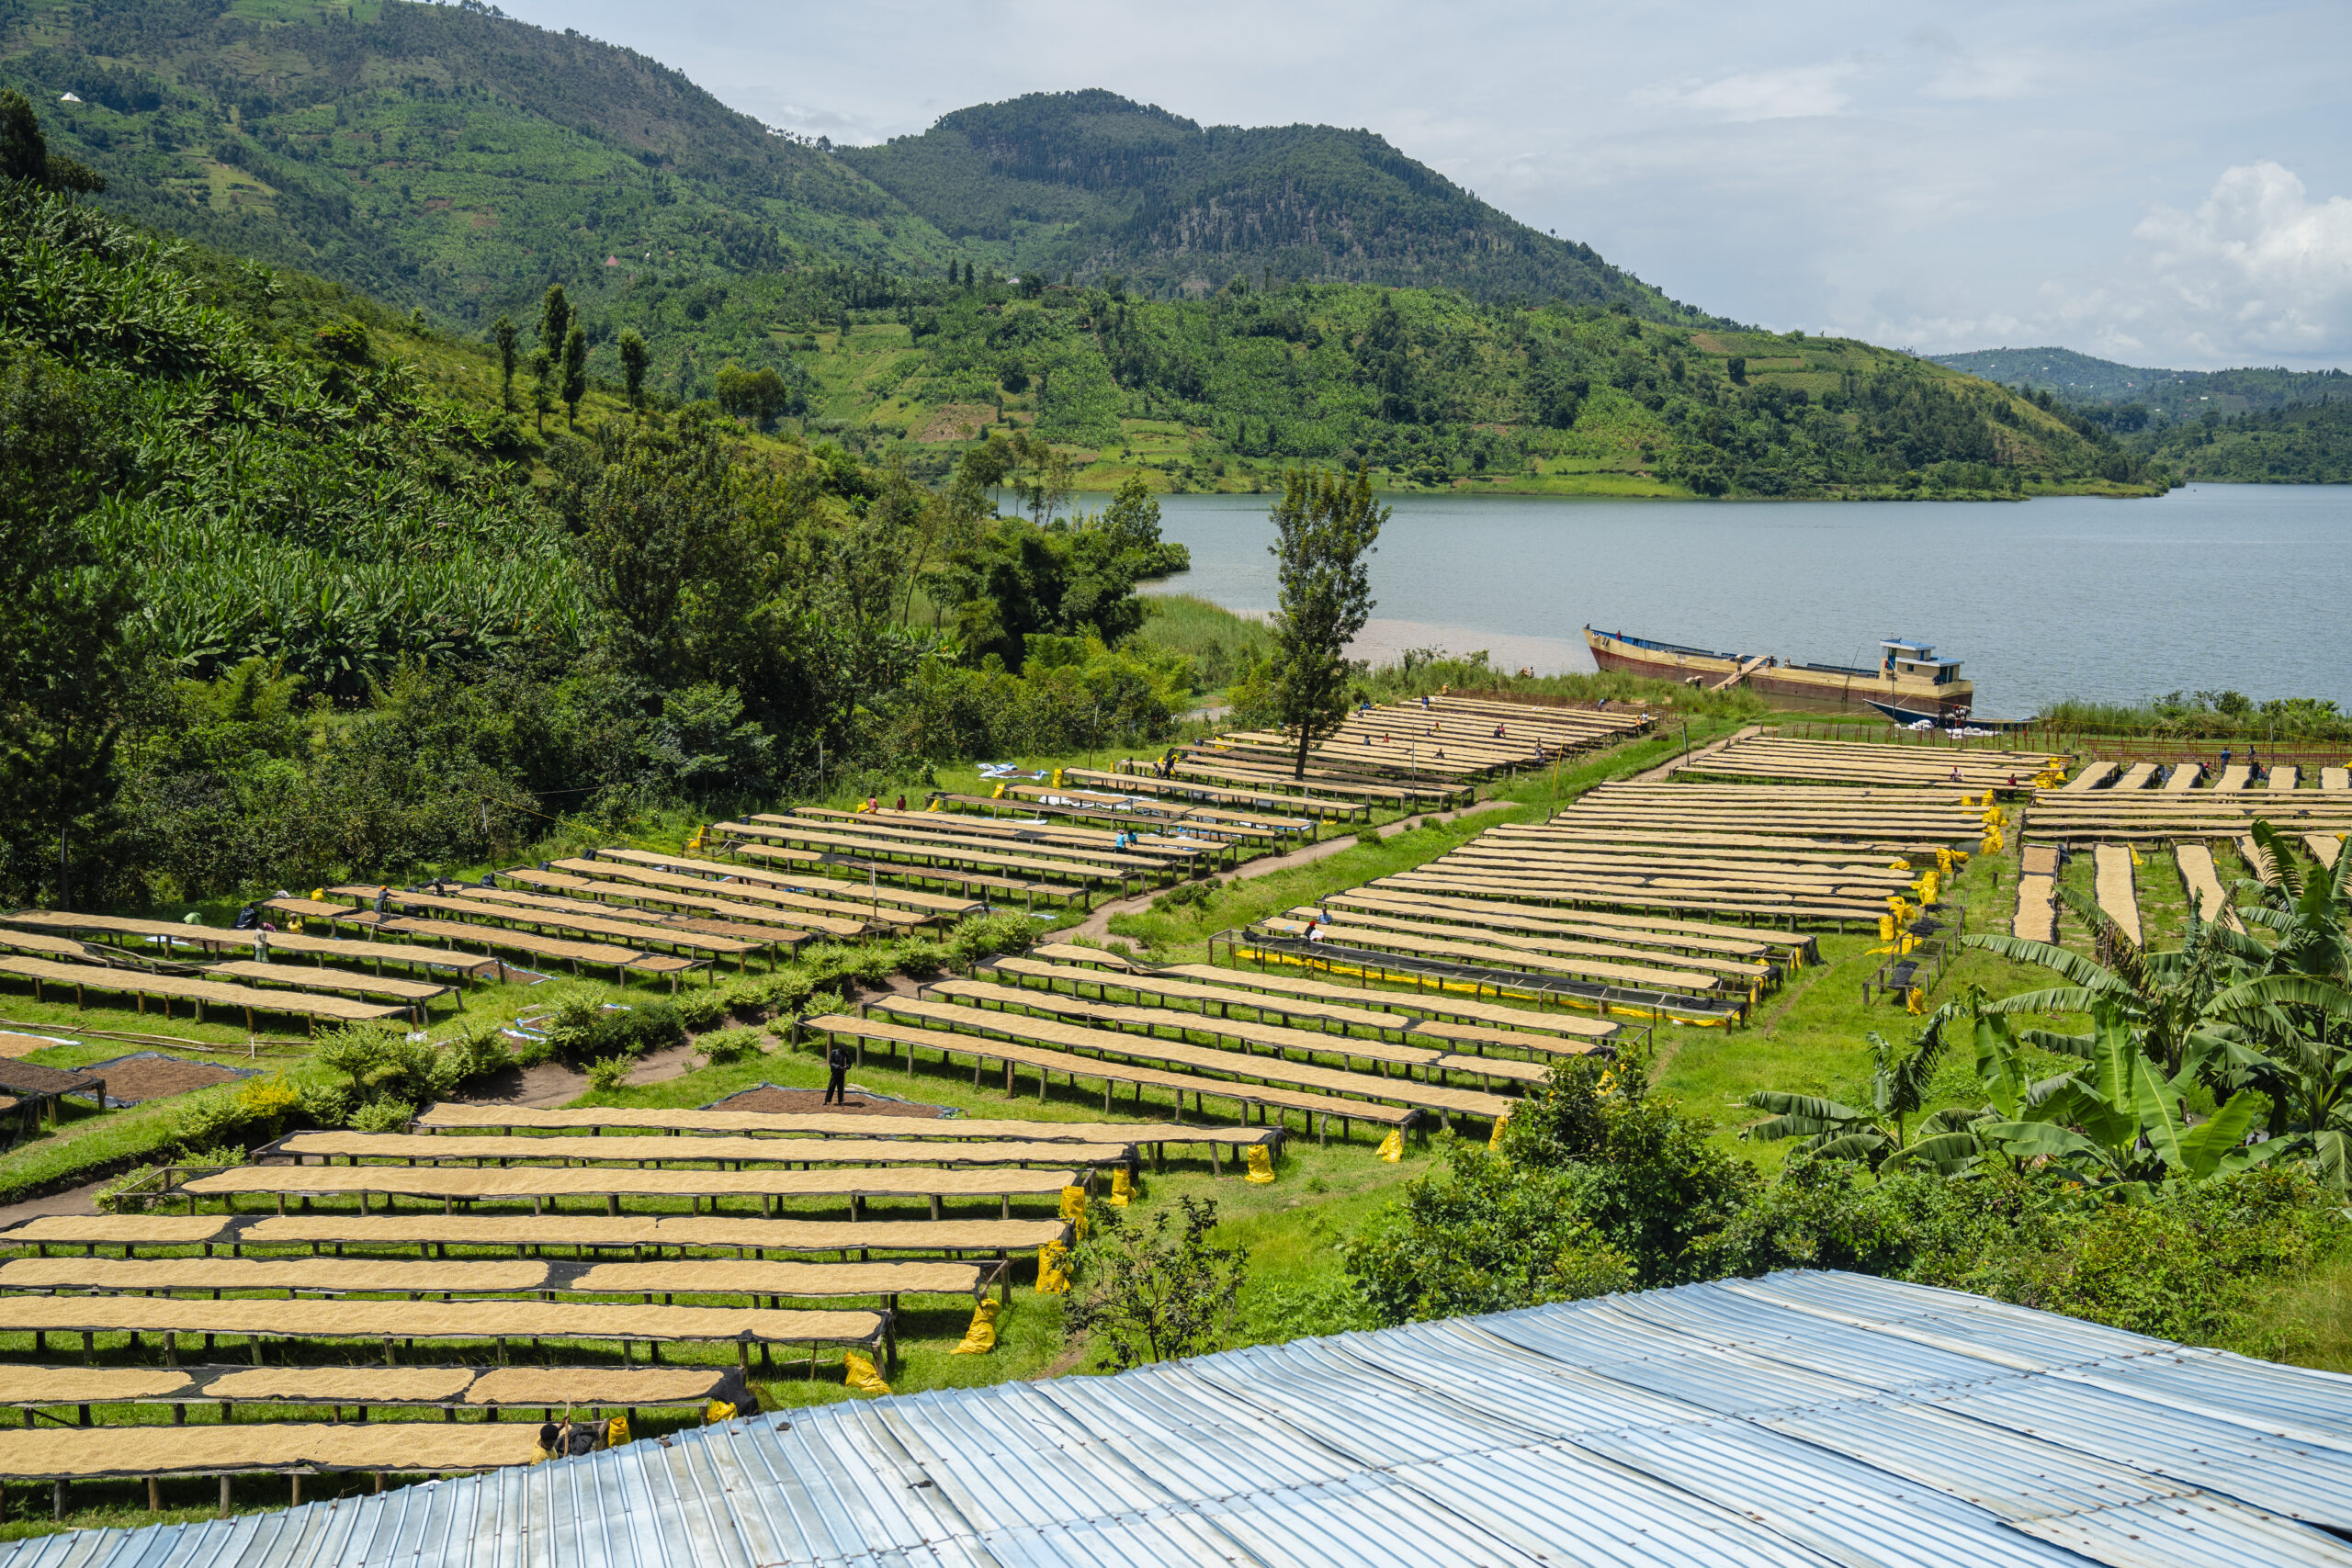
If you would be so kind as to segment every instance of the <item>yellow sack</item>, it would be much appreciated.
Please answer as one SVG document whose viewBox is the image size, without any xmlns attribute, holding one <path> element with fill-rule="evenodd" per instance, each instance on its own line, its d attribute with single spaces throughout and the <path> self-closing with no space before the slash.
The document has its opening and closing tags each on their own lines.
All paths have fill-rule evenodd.
<svg viewBox="0 0 2352 1568">
<path fill-rule="evenodd" d="M 1051 781 L 1052 787 L 1058 789 L 1064 786 L 1064 771 L 1057 767 L 1053 771 Z"/>
<path fill-rule="evenodd" d="M 731 1403 L 714 1400 L 707 1404 L 705 1414 L 706 1425 L 717 1425 L 734 1418 L 738 1413 L 737 1406 Z"/>
<path fill-rule="evenodd" d="M 1489 1152 L 1499 1151 L 1504 1130 L 1510 1119 L 1509 1113 L 1507 1112 L 1495 1119 L 1491 1129 L 1488 1145 Z"/>
<path fill-rule="evenodd" d="M 1248 1146 L 1246 1150 L 1247 1167 L 1246 1180 L 1254 1184 L 1272 1184 L 1276 1179 L 1268 1145 L 1260 1144 Z"/>
<path fill-rule="evenodd" d="M 1892 915 L 1883 915 L 1878 918 L 1878 938 L 1883 942 L 1891 942 L 1894 935 L 1894 923 Z"/>
<path fill-rule="evenodd" d="M 1948 878 L 1951 875 L 1954 864 L 1952 853 L 1948 847 L 1938 846 L 1936 852 L 1937 868 L 1940 875 Z"/>
<path fill-rule="evenodd" d="M 310 896 L 313 902 L 325 902 L 325 893 L 323 888 L 314 888 Z"/>
<path fill-rule="evenodd" d="M 1377 1156 L 1385 1162 L 1396 1163 L 1401 1161 L 1404 1146 L 1402 1128 L 1391 1130 L 1378 1146 Z"/>
<path fill-rule="evenodd" d="M 995 1348 L 997 1336 L 994 1325 L 999 1307 L 998 1302 L 984 1299 L 978 1303 L 965 1336 L 951 1353 L 956 1355 L 977 1355 L 989 1353 Z"/>
<path fill-rule="evenodd" d="M 1905 1009 L 1908 1013 L 1915 1016 L 1924 1015 L 1927 1010 L 1926 1004 L 1926 994 L 1923 988 L 1913 987 L 1905 995 Z"/>
<path fill-rule="evenodd" d="M 991 799 L 1001 799 L 1004 797 L 1006 793 L 1006 785 L 1002 783 L 998 783 L 991 794 Z"/>
<path fill-rule="evenodd" d="M 1985 855 L 1998 854 L 2004 848 L 2004 838 L 1997 829 L 1992 829 L 1987 830 L 1980 845 L 1979 852 Z"/>
<path fill-rule="evenodd" d="M 2132 863 L 2136 867 L 2143 864 L 2142 859 L 2136 848 L 2132 848 L 2129 851 L 2131 857 Z"/>
<path fill-rule="evenodd" d="M 699 851 L 705 849 L 707 842 L 707 828 L 698 826 L 696 832 L 685 846 L 688 851 Z"/>
<path fill-rule="evenodd" d="M 1905 858 L 1897 858 L 1890 863 L 1888 869 L 1898 871 L 1906 871 L 1912 869 L 1909 860 Z"/>
<path fill-rule="evenodd" d="M 608 1448 L 618 1448 L 633 1440 L 628 1418 L 625 1415 L 612 1416 L 606 1423 L 606 1443 Z"/>
<path fill-rule="evenodd" d="M 1066 1294 L 1071 1287 L 1066 1264 L 1069 1249 L 1059 1242 L 1048 1242 L 1038 1248 L 1038 1267 L 1035 1289 L 1041 1294 Z"/>
<path fill-rule="evenodd" d="M 861 1393 L 886 1395 L 893 1391 L 880 1375 L 871 1359 L 860 1352 L 849 1351 L 844 1354 L 846 1385 Z"/>
<path fill-rule="evenodd" d="M 1076 1186 L 1066 1186 L 1061 1190 L 1058 1217 L 1073 1223 L 1077 1239 L 1084 1241 L 1089 1228 L 1087 1211 L 1087 1195 L 1083 1188 Z"/>
<path fill-rule="evenodd" d="M 942 801 L 934 795 L 926 806 L 925 810 L 931 812 L 939 812 L 942 808 Z"/>
<path fill-rule="evenodd" d="M 1105 1202 L 1113 1207 L 1125 1207 L 1129 1205 L 1133 1197 L 1133 1177 L 1128 1168 L 1122 1166 L 1114 1168 L 1112 1191 L 1106 1196 Z"/>
</svg>

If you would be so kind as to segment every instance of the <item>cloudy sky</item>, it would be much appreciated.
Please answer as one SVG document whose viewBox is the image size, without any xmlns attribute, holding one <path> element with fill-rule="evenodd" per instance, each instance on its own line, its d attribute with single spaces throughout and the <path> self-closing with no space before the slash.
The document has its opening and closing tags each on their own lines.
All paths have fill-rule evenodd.
<svg viewBox="0 0 2352 1568">
<path fill-rule="evenodd" d="M 922 130 L 948 109 L 1033 91 L 1102 86 L 1210 124 L 1318 122 L 1371 129 L 1530 224 L 1577 238 L 1685 301 L 1768 326 L 1842 333 L 1924 352 L 2054 344 L 2143 366 L 2352 365 L 2352 5 L 2048 0 L 1935 6 L 1903 3 L 1404 5 L 1380 0 L 1065 5 L 1037 0 L 873 0 L 820 6 L 731 0 L 503 0 L 509 14 L 628 45 L 678 67 L 728 103 L 774 124 L 861 142 Z"/>
</svg>

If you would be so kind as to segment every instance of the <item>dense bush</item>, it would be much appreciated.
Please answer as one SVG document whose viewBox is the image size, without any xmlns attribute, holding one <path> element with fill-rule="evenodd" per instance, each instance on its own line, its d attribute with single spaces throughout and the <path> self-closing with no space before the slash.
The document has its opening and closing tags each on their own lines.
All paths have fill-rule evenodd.
<svg viewBox="0 0 2352 1568">
<path fill-rule="evenodd" d="M 511 1056 L 503 1035 L 492 1024 L 470 1028 L 436 1046 L 395 1022 L 353 1025 L 338 1031 L 321 1043 L 314 1059 L 350 1080 L 345 1094 L 374 1124 L 361 1130 L 379 1131 L 391 1124 L 392 1107 L 406 1107 L 412 1115 L 415 1107 L 456 1093 L 467 1084 L 510 1066 Z"/>
<path fill-rule="evenodd" d="M 2352 1241 L 2346 1213 L 2300 1166 L 2099 1193 L 2050 1173 L 2005 1163 L 1957 1179 L 1914 1168 L 1876 1176 L 1858 1162 L 1798 1158 L 1770 1183 L 1704 1143 L 1704 1127 L 1625 1072 L 1571 1062 L 1506 1125 L 1499 1154 L 1451 1143 L 1442 1167 L 1419 1179 L 1349 1247 L 1350 1273 L 1364 1310 L 1384 1323 L 1520 1306 L 1606 1291 L 1796 1268 L 1845 1269 L 1965 1290 L 2158 1337 L 2272 1356 L 2288 1349 L 2253 1310 L 2263 1291 L 2305 1273 Z"/>
<path fill-rule="evenodd" d="M 1002 953 L 1018 953 L 1035 944 L 1035 927 L 1026 916 L 1010 910 L 994 913 L 964 917 L 949 932 L 943 945 L 949 964 L 965 971 L 986 959 Z"/>
<path fill-rule="evenodd" d="M 1391 1324 L 1498 1311 L 1630 1289 L 1637 1283 L 1634 1266 L 1580 1210 L 1569 1178 L 1558 1171 L 1525 1171 L 1474 1145 L 1453 1142 L 1447 1146 L 1445 1168 L 1410 1183 L 1401 1202 L 1348 1249 L 1348 1266 L 1375 1319 Z"/>
<path fill-rule="evenodd" d="M 649 1053 L 682 1043 L 685 1034 L 678 1009 L 664 1001 L 641 1002 L 624 1007 L 605 1005 L 595 993 L 583 990 L 559 998 L 544 1025 L 552 1055 L 578 1066 L 615 1058 L 630 1063 Z"/>
</svg>

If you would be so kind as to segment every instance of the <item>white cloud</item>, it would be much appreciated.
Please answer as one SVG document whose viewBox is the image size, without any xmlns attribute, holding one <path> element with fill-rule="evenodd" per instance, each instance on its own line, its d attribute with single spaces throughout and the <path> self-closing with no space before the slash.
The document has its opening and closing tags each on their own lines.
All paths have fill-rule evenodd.
<svg viewBox="0 0 2352 1568">
<path fill-rule="evenodd" d="M 2344 349 L 2352 334 L 2352 199 L 2340 196 L 2314 204 L 2296 174 L 2266 160 L 2228 169 L 2193 213 L 2156 205 L 2133 232 L 2155 247 L 2150 265 L 2166 300 L 2190 332 L 2219 353 L 2260 350 L 2302 355 Z"/>
<path fill-rule="evenodd" d="M 1860 61 L 1849 60 L 1808 65 L 1738 73 L 1706 81 L 1690 78 L 1635 91 L 1632 101 L 1643 107 L 1688 108 L 1718 120 L 1738 122 L 1837 115 L 1850 104 L 1852 96 L 1846 85 L 1864 70 Z"/>
</svg>

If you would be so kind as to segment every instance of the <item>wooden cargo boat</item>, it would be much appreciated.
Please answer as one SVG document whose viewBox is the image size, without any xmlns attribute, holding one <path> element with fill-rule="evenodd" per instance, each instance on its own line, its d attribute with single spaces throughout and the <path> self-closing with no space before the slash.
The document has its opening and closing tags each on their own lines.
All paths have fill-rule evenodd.
<svg viewBox="0 0 2352 1568">
<path fill-rule="evenodd" d="M 1970 716 L 1973 686 L 1960 677 L 1959 660 L 1936 659 L 1931 646 L 1897 637 L 1883 640 L 1881 663 L 1874 669 L 1787 661 L 1775 657 L 1727 654 L 1587 627 L 1583 633 L 1599 669 L 1718 690 L 1743 684 L 1780 707 L 1821 711 L 1873 709 L 1891 717 L 1952 723 Z"/>
</svg>

